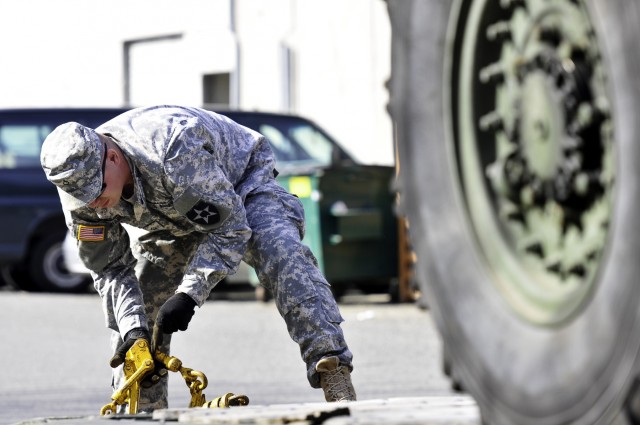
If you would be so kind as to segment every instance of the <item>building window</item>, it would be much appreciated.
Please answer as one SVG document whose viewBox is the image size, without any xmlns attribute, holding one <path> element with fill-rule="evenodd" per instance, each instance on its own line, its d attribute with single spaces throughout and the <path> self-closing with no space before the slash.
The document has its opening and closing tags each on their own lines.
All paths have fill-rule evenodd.
<svg viewBox="0 0 640 425">
<path fill-rule="evenodd" d="M 220 73 L 218 74 L 207 74 L 203 76 L 203 102 L 205 105 L 224 106 L 230 106 L 230 73 Z"/>
</svg>

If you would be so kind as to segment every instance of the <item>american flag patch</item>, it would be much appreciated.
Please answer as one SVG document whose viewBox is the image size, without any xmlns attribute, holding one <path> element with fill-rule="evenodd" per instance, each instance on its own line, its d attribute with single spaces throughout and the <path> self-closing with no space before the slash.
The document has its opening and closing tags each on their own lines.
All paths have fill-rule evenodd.
<svg viewBox="0 0 640 425">
<path fill-rule="evenodd" d="M 81 241 L 103 241 L 105 236 L 105 226 L 90 226 L 80 225 L 78 229 L 77 235 L 77 239 Z"/>
</svg>

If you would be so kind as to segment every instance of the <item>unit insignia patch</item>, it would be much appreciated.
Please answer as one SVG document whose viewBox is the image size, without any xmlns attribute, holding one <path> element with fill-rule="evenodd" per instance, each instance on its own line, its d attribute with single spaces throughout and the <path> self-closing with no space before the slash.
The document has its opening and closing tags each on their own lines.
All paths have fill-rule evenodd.
<svg viewBox="0 0 640 425">
<path fill-rule="evenodd" d="M 204 225 L 210 225 L 218 223 L 220 220 L 220 214 L 217 208 L 213 205 L 205 202 L 201 200 L 190 210 L 186 213 L 186 217 L 193 222 L 197 224 Z"/>
</svg>

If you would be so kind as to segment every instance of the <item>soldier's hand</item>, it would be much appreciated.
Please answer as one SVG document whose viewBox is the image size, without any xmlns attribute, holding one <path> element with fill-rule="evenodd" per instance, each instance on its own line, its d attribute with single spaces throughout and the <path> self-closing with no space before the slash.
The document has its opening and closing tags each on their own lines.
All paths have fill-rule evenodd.
<svg viewBox="0 0 640 425">
<path fill-rule="evenodd" d="M 188 328 L 188 325 L 194 313 L 196 302 L 189 296 L 183 293 L 176 293 L 163 304 L 159 311 L 156 319 L 156 323 L 161 331 L 168 334 L 176 332 L 179 330 L 184 331 Z"/>
<path fill-rule="evenodd" d="M 129 331 L 125 336 L 123 343 L 119 345 L 110 361 L 110 367 L 115 368 L 124 363 L 127 351 L 133 346 L 136 340 L 141 339 L 145 339 L 149 347 L 151 347 L 151 339 L 148 331 L 143 328 L 136 328 Z M 154 358 L 154 370 L 145 376 L 140 383 L 143 388 L 148 388 L 160 381 L 160 379 L 168 373 L 165 366 Z"/>
<path fill-rule="evenodd" d="M 146 340 L 149 345 L 151 340 L 148 330 L 141 328 L 135 328 L 129 331 L 128 331 L 124 338 L 123 343 L 118 346 L 114 354 L 109 363 L 112 368 L 115 368 L 124 363 L 127 351 L 131 348 L 137 339 L 142 339 Z"/>
</svg>

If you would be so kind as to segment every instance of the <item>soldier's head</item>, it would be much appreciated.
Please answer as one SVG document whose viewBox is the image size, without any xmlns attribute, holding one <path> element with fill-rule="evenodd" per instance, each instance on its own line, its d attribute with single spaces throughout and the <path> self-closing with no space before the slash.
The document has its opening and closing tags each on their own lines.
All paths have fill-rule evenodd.
<svg viewBox="0 0 640 425">
<path fill-rule="evenodd" d="M 56 185 L 63 208 L 70 211 L 86 206 L 97 208 L 109 208 L 118 204 L 124 187 L 131 178 L 128 165 L 122 152 L 113 141 L 89 128 L 74 122 L 70 122 L 58 126 L 44 141 L 41 152 L 41 164 L 48 180 Z"/>
</svg>

